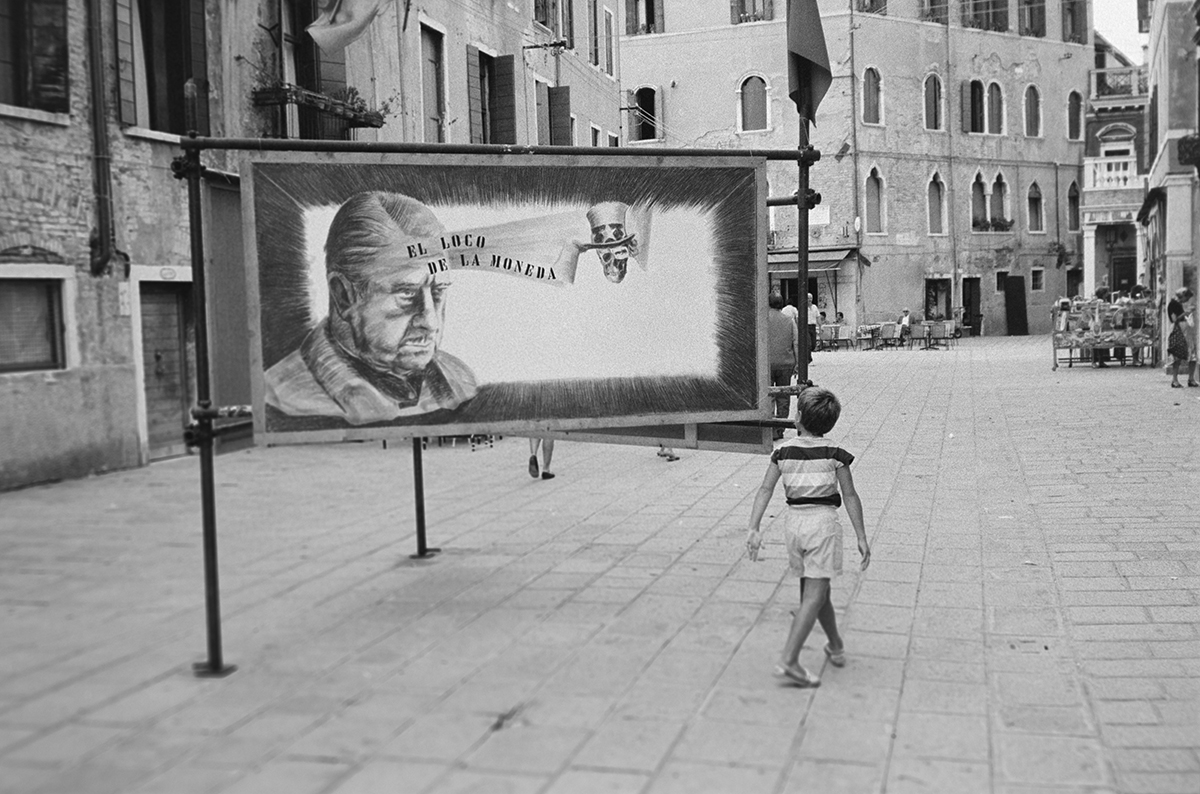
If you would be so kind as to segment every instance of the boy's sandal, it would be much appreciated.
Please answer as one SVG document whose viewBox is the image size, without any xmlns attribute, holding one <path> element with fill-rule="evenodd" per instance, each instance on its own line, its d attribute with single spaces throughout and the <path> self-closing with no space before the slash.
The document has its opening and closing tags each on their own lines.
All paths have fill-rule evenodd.
<svg viewBox="0 0 1200 794">
<path fill-rule="evenodd" d="M 530 476 L 535 479 L 539 477 L 539 468 L 536 455 L 531 455 L 529 459 L 528 470 Z"/>
<path fill-rule="evenodd" d="M 1189 381 L 1187 384 L 1188 387 L 1200 387 L 1200 383 L 1193 381 Z"/>
<path fill-rule="evenodd" d="M 1183 388 L 1182 384 L 1178 383 L 1171 383 L 1170 386 L 1172 388 Z"/>
<path fill-rule="evenodd" d="M 783 665 L 776 665 L 775 670 L 775 675 L 785 683 L 801 688 L 812 688 L 819 687 L 821 681 L 818 677 L 811 674 L 802 667 L 798 666 L 794 668 L 786 667 Z"/>
<path fill-rule="evenodd" d="M 846 659 L 844 649 L 834 652 L 828 643 L 824 647 L 824 652 L 830 663 L 836 667 L 844 667 L 846 663 Z"/>
</svg>

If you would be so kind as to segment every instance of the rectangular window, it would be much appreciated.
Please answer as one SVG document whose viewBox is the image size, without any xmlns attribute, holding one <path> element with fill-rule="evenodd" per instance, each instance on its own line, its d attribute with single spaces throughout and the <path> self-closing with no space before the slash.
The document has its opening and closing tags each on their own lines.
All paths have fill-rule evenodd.
<svg viewBox="0 0 1200 794">
<path fill-rule="evenodd" d="M 602 132 L 600 128 L 593 125 L 591 127 L 591 147 L 600 147 L 602 139 Z"/>
<path fill-rule="evenodd" d="M 1008 275 L 1008 271 L 1004 270 L 998 270 L 995 274 L 995 291 L 999 294 L 1004 292 Z"/>
<path fill-rule="evenodd" d="M 605 8 L 604 16 L 605 58 L 605 72 L 610 76 L 614 75 L 615 66 L 614 65 L 614 39 L 615 35 L 614 22 L 614 18 L 612 12 Z"/>
<path fill-rule="evenodd" d="M 1018 31 L 1021 36 L 1043 37 L 1046 35 L 1045 6 L 1044 0 L 1018 0 Z"/>
<path fill-rule="evenodd" d="M 598 0 L 588 0 L 588 28 L 589 50 L 589 62 L 593 65 L 600 66 L 600 44 Z"/>
<path fill-rule="evenodd" d="M 570 145 L 574 146 L 578 146 L 577 129 L 577 118 L 575 114 L 571 114 L 570 119 Z"/>
<path fill-rule="evenodd" d="M 69 65 L 67 35 L 67 0 L 3 0 L 0 4 L 0 103 L 55 113 L 67 113 L 69 109 Z"/>
<path fill-rule="evenodd" d="M 773 19 L 773 0 L 731 0 L 730 14 L 732 24 L 770 20 Z M 878 2 L 885 2 L 885 0 L 878 0 Z"/>
<path fill-rule="evenodd" d="M 1035 268 L 1031 270 L 1031 291 L 1044 291 L 1044 270 L 1039 268 Z"/>
<path fill-rule="evenodd" d="M 1086 39 L 1084 27 L 1087 23 L 1087 6 L 1085 0 L 1062 0 L 1061 9 L 1063 41 L 1071 43 L 1084 43 Z"/>
<path fill-rule="evenodd" d="M 666 32 L 663 20 L 663 5 L 666 0 L 626 0 L 626 34 L 633 35 Z"/>
<path fill-rule="evenodd" d="M 934 22 L 942 24 L 948 24 L 948 0 L 926 0 L 923 4 L 922 19 L 926 21 Z"/>
<path fill-rule="evenodd" d="M 444 93 L 443 38 L 441 34 L 428 26 L 421 25 L 421 43 L 422 69 L 421 73 L 424 128 L 424 142 L 445 142 L 444 105 Z"/>
<path fill-rule="evenodd" d="M 201 136 L 208 133 L 208 96 L 206 18 L 203 0 L 181 0 L 175 3 L 164 3 L 151 0 L 114 0 L 116 13 L 119 108 L 121 123 L 174 134 L 187 134 L 188 128 L 183 87 L 189 79 L 194 80 L 198 93 L 196 125 Z M 342 84 L 344 88 L 344 63 Z"/>
<path fill-rule="evenodd" d="M 537 145 L 551 145 L 550 101 L 548 84 L 535 80 L 535 92 Z"/>
<path fill-rule="evenodd" d="M 612 133 L 608 133 L 608 143 L 609 147 L 619 147 L 619 135 Z"/>
<path fill-rule="evenodd" d="M 65 368 L 64 329 L 62 310 L 62 281 L 49 279 L 0 279 L 0 372 L 10 372 L 59 369 Z"/>
<path fill-rule="evenodd" d="M 471 143 L 495 143 L 493 108 L 496 100 L 496 66 L 495 59 L 472 46 L 467 46 L 467 77 L 469 122 Z"/>
</svg>

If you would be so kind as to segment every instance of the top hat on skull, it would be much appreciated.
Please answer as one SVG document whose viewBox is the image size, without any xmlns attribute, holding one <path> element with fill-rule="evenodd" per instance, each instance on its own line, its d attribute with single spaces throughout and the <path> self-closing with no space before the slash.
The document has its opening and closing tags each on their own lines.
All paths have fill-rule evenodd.
<svg viewBox="0 0 1200 794">
<path fill-rule="evenodd" d="M 626 216 L 628 205 L 618 202 L 602 202 L 591 207 L 586 214 L 592 232 L 591 241 L 601 261 L 606 278 L 615 283 L 622 282 L 627 272 L 629 258 L 637 255 L 637 244 L 636 235 L 626 233 Z"/>
</svg>

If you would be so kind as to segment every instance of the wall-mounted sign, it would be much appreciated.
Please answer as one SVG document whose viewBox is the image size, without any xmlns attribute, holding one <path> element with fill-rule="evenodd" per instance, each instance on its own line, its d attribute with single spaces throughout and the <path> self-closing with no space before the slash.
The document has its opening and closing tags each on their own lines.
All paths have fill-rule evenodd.
<svg viewBox="0 0 1200 794">
<path fill-rule="evenodd" d="M 496 155 L 312 155 L 255 155 L 243 170 L 257 434 L 267 443 L 500 432 L 512 433 L 745 420 L 766 416 L 765 349 L 765 177 L 760 158 L 708 158 L 540 157 Z"/>
</svg>

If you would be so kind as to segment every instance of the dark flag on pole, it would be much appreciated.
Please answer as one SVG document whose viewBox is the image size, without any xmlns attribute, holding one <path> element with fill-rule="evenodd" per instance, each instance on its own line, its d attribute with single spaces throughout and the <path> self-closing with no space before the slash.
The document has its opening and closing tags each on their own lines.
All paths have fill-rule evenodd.
<svg viewBox="0 0 1200 794">
<path fill-rule="evenodd" d="M 816 0 L 788 0 L 787 39 L 789 66 L 789 96 L 795 103 L 800 116 L 809 121 L 814 121 L 817 108 L 832 82 L 832 78 L 823 30 Z"/>
</svg>

